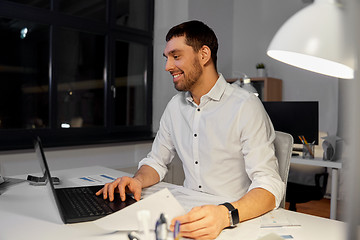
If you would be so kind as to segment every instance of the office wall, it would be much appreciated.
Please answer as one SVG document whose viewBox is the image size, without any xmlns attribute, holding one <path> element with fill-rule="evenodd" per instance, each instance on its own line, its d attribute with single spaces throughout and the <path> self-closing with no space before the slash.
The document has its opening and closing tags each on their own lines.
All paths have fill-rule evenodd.
<svg viewBox="0 0 360 240">
<path fill-rule="evenodd" d="M 165 59 L 163 56 L 163 52 L 166 45 L 165 37 L 168 31 L 171 27 L 188 19 L 188 11 L 189 5 L 188 0 L 183 0 L 179 1 L 175 0 L 155 0 L 155 21 L 154 25 L 155 29 L 154 38 L 154 72 L 153 95 L 153 130 L 155 133 L 158 129 L 161 116 L 168 102 L 177 92 L 173 86 L 171 75 L 165 71 Z"/>
</svg>

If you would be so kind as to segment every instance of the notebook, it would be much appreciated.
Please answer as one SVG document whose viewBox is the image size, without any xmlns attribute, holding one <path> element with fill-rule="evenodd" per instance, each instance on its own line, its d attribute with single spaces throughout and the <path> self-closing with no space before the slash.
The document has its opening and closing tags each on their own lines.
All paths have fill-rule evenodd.
<svg viewBox="0 0 360 240">
<path fill-rule="evenodd" d="M 61 217 L 64 223 L 75 223 L 95 220 L 120 210 L 136 202 L 130 195 L 127 195 L 125 201 L 121 201 L 119 196 L 115 196 L 115 200 L 111 202 L 102 198 L 102 196 L 96 196 L 95 193 L 104 186 L 103 185 L 95 186 L 55 188 L 51 176 L 40 138 L 39 137 L 34 140 L 34 148 L 40 162 L 41 168 L 46 179 L 48 188 L 50 188 L 51 193 L 55 201 Z"/>
</svg>

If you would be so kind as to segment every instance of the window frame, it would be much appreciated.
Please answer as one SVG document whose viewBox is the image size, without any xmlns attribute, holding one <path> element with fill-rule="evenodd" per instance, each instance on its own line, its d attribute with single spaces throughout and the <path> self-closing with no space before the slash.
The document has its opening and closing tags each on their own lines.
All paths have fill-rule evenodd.
<svg viewBox="0 0 360 240">
<path fill-rule="evenodd" d="M 149 6 L 148 31 L 116 25 L 115 20 L 115 9 L 113 0 L 106 0 L 106 21 L 103 22 L 95 20 L 69 15 L 56 11 L 54 8 L 56 0 L 49 0 L 50 4 L 50 9 L 45 9 L 8 1 L 0 0 L 0 17 L 13 18 L 49 25 L 49 124 L 48 128 L 40 129 L 0 129 L 0 151 L 9 150 L 33 148 L 33 137 L 40 136 L 43 140 L 44 147 L 53 147 L 123 142 L 143 141 L 153 139 L 154 135 L 152 131 L 152 99 L 153 77 L 153 47 L 154 11 L 154 0 L 145 0 Z M 65 28 L 88 32 L 105 36 L 105 57 L 104 62 L 105 66 L 104 89 L 104 126 L 100 127 L 59 129 L 56 125 L 57 121 L 57 85 L 54 77 L 54 63 L 55 65 L 53 48 L 57 40 L 53 37 L 58 28 Z M 146 104 L 146 124 L 141 126 L 116 126 L 114 122 L 114 101 L 111 88 L 114 83 L 115 67 L 115 55 L 114 57 L 115 42 L 119 40 L 143 44 L 147 47 L 146 70 L 147 74 L 144 85 Z"/>
</svg>

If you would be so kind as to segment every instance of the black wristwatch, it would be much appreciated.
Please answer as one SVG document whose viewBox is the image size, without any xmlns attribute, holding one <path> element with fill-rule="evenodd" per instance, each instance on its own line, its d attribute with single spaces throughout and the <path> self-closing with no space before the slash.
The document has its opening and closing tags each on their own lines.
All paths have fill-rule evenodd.
<svg viewBox="0 0 360 240">
<path fill-rule="evenodd" d="M 231 227 L 235 227 L 239 222 L 239 214 L 238 209 L 234 208 L 235 207 L 231 204 L 227 202 L 224 203 L 219 205 L 222 205 L 226 207 L 229 211 L 228 213 L 229 215 L 230 225 Z"/>
</svg>

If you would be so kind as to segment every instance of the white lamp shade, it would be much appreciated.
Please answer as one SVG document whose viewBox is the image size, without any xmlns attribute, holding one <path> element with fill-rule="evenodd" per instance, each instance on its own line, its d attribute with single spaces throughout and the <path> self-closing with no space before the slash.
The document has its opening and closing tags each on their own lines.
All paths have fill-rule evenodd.
<svg viewBox="0 0 360 240">
<path fill-rule="evenodd" d="M 274 37 L 268 48 L 267 54 L 271 57 L 278 60 L 294 66 L 315 72 L 339 78 L 350 79 L 354 77 L 354 59 L 350 44 L 350 37 L 346 35 L 344 10 L 332 0 L 315 0 L 315 2 L 301 10 L 284 23 Z"/>
</svg>

